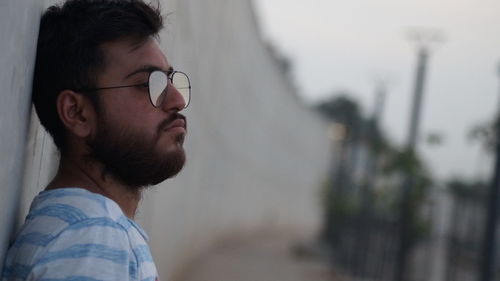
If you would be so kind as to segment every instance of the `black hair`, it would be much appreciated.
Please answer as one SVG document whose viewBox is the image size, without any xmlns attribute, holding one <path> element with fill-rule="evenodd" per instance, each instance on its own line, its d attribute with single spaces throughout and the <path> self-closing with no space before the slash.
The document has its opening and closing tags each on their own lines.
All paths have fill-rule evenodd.
<svg viewBox="0 0 500 281">
<path fill-rule="evenodd" d="M 32 92 L 32 98 L 36 111 L 41 123 L 50 134 L 59 150 L 63 154 L 66 145 L 65 128 L 58 115 L 56 105 L 56 101 L 60 92 L 67 89 L 73 90 L 95 88 L 98 74 L 104 70 L 105 58 L 100 46 L 104 43 L 123 38 L 131 38 L 139 40 L 144 40 L 151 36 L 157 36 L 163 25 L 159 4 L 155 7 L 140 0 L 68 0 L 63 4 L 49 7 L 42 16 L 40 26 Z M 79 93 L 87 97 L 98 111 L 98 98 L 95 92 L 84 93 Z"/>
</svg>

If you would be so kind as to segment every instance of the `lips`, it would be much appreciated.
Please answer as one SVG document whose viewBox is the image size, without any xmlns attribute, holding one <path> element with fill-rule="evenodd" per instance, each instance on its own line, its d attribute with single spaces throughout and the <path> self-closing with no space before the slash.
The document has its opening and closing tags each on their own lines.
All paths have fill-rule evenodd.
<svg viewBox="0 0 500 281">
<path fill-rule="evenodd" d="M 187 125 L 186 118 L 185 116 L 179 113 L 175 113 L 170 116 L 170 118 L 164 120 L 159 124 L 158 129 L 158 133 L 160 134 L 163 132 L 167 132 L 178 131 L 185 134 Z"/>
<path fill-rule="evenodd" d="M 166 131 L 176 129 L 183 129 L 185 132 L 186 128 L 186 123 L 185 119 L 181 118 L 178 118 L 168 124 L 164 129 L 164 131 Z"/>
</svg>

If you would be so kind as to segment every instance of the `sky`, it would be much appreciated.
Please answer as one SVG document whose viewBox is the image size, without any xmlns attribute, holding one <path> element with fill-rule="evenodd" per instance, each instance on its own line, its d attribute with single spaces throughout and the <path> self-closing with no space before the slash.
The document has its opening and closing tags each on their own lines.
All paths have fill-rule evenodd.
<svg viewBox="0 0 500 281">
<path fill-rule="evenodd" d="M 492 155 L 486 152 L 476 143 L 471 143 L 467 136 L 472 127 L 492 120 L 500 102 L 500 0 L 352 0 L 348 1 L 324 0 L 254 0 L 257 16 L 263 36 L 293 62 L 293 76 L 301 94 L 309 104 L 330 98 L 335 92 L 346 91 L 361 105 L 365 114 L 369 115 L 374 110 L 376 81 L 386 81 L 387 92 L 381 124 L 384 131 L 395 143 L 402 145 L 406 142 L 414 83 L 417 46 L 410 38 L 410 30 L 429 30 L 442 34 L 442 40 L 432 44 L 421 114 L 418 148 L 432 173 L 442 182 L 453 177 L 461 177 L 466 179 L 491 178 Z M 424 137 L 437 132 L 443 137 L 441 145 L 429 145 Z"/>
</svg>

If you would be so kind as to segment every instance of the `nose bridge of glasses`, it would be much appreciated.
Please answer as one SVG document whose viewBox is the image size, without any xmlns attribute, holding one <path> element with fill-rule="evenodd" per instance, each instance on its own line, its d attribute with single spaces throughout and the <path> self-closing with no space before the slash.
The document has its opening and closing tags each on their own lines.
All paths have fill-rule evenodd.
<svg viewBox="0 0 500 281">
<path fill-rule="evenodd" d="M 173 83 L 173 76 L 174 78 L 175 71 L 171 71 L 173 72 L 166 73 L 168 80 L 167 78 L 168 82 L 170 82 L 172 85 Z"/>
</svg>

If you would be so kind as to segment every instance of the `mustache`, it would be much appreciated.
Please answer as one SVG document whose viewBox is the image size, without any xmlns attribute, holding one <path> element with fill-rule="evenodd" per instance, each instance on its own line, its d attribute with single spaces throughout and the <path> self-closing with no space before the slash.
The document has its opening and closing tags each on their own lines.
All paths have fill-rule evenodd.
<svg viewBox="0 0 500 281">
<path fill-rule="evenodd" d="M 178 113 L 174 113 L 168 118 L 161 122 L 158 127 L 158 132 L 160 133 L 173 122 L 178 119 L 180 119 L 184 120 L 185 126 L 185 127 L 187 126 L 187 122 L 186 117 L 182 114 Z"/>
</svg>

